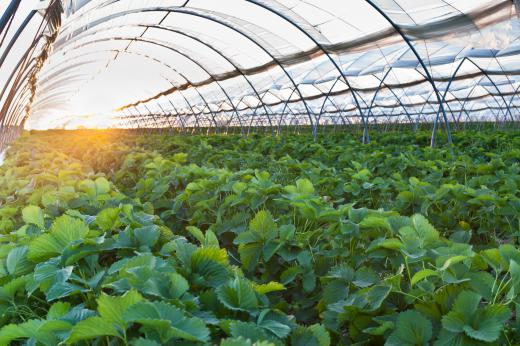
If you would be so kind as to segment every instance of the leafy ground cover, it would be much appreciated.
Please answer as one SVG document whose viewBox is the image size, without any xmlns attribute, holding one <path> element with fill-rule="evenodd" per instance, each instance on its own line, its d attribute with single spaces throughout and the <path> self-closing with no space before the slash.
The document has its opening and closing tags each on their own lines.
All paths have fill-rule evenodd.
<svg viewBox="0 0 520 346">
<path fill-rule="evenodd" d="M 455 148 L 427 149 L 428 133 L 409 134 L 397 133 L 375 135 L 371 144 L 362 146 L 356 138 L 344 134 L 332 135 L 316 143 L 307 136 L 268 137 L 140 135 L 124 132 L 54 131 L 26 134 L 13 145 L 0 172 L 0 345 L 16 344 L 41 345 L 268 345 L 513 345 L 520 342 L 520 323 L 517 317 L 520 289 L 520 251 L 517 246 L 520 229 L 520 136 L 513 132 L 457 133 Z"/>
</svg>

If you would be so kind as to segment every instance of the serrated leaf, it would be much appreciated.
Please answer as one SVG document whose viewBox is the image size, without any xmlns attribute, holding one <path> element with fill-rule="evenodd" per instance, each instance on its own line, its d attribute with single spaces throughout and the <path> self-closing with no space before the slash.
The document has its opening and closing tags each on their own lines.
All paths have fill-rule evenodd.
<svg viewBox="0 0 520 346">
<path fill-rule="evenodd" d="M 192 226 L 187 226 L 186 229 L 194 238 L 198 240 L 201 245 L 204 245 L 205 239 L 205 237 L 203 233 L 199 228 Z"/>
<path fill-rule="evenodd" d="M 37 206 L 31 206 L 33 205 L 25 207 L 22 211 L 22 215 L 23 221 L 27 224 L 32 224 L 36 226 L 42 230 L 45 226 L 44 218 L 44 214 L 41 208 Z"/>
<path fill-rule="evenodd" d="M 433 333 L 431 322 L 420 313 L 414 310 L 409 310 L 399 314 L 397 319 L 396 328 L 386 341 L 385 346 L 401 346 L 428 345 Z"/>
<path fill-rule="evenodd" d="M 5 326 L 0 329 L 0 345 L 3 346 L 11 345 L 13 341 L 17 340 L 26 339 L 32 338 L 36 340 L 40 343 L 46 346 L 52 346 L 58 344 L 59 341 L 54 333 L 49 331 L 45 331 L 39 330 L 43 323 L 43 321 L 39 320 L 30 320 L 20 324 L 10 324 Z"/>
<path fill-rule="evenodd" d="M 73 345 L 78 343 L 79 341 L 95 339 L 99 337 L 108 336 L 121 337 L 118 331 L 113 325 L 102 318 L 98 316 L 93 316 L 79 322 L 73 327 L 70 335 L 65 342 L 69 345 Z"/>
<path fill-rule="evenodd" d="M 136 290 L 131 290 L 121 296 L 111 296 L 103 294 L 97 299 L 98 311 L 101 317 L 107 322 L 111 324 L 115 324 L 119 326 L 123 329 L 126 329 L 126 324 L 122 314 L 135 304 L 136 304 L 144 299 Z"/>
<path fill-rule="evenodd" d="M 354 279 L 352 283 L 358 287 L 363 288 L 368 287 L 373 285 L 379 281 L 379 277 L 375 271 L 368 267 L 362 267 L 356 271 Z"/>
<path fill-rule="evenodd" d="M 471 338 L 489 343 L 497 341 L 506 321 L 510 319 L 511 315 L 511 311 L 506 307 L 502 305 L 490 305 L 479 311 L 477 315 L 473 316 L 473 323 L 470 325 L 466 324 L 463 328 L 464 332 Z"/>
<path fill-rule="evenodd" d="M 428 221 L 425 217 L 419 214 L 416 214 L 411 217 L 412 227 L 406 226 L 400 229 L 399 232 L 405 243 L 416 242 L 420 248 L 425 248 L 431 245 L 437 241 L 440 236 L 438 232 Z"/>
<path fill-rule="evenodd" d="M 65 215 L 63 215 L 54 221 L 49 232 L 39 236 L 29 243 L 28 259 L 34 262 L 41 262 L 61 254 L 65 247 L 76 241 L 81 240 L 88 234 L 89 230 L 88 226 L 81 220 Z"/>
<path fill-rule="evenodd" d="M 250 231 L 255 232 L 261 236 L 264 241 L 271 240 L 277 237 L 278 233 L 278 229 L 276 224 L 270 212 L 265 210 L 263 210 L 258 212 L 250 223 L 249 227 Z"/>
<path fill-rule="evenodd" d="M 318 342 L 319 346 L 330 346 L 331 342 L 330 336 L 327 330 L 322 325 L 318 324 L 315 324 L 308 327 L 307 327 L 318 340 Z"/>
<path fill-rule="evenodd" d="M 19 276 L 25 274 L 29 272 L 33 269 L 34 265 L 28 261 L 27 255 L 28 255 L 28 246 L 21 246 L 15 248 L 10 251 L 6 259 L 6 267 L 9 274 L 15 276 Z"/>
<path fill-rule="evenodd" d="M 420 281 L 429 277 L 434 276 L 440 276 L 440 275 L 437 271 L 429 269 L 423 269 L 413 275 L 413 276 L 410 283 L 412 287 Z"/>
<path fill-rule="evenodd" d="M 250 312 L 251 310 L 255 310 L 258 306 L 258 301 L 254 290 L 251 284 L 246 279 L 237 277 L 226 284 L 219 286 L 216 291 L 219 301 L 229 309 L 233 310 Z"/>
<path fill-rule="evenodd" d="M 95 220 L 96 224 L 100 227 L 101 230 L 105 232 L 113 229 L 119 226 L 120 222 L 119 218 L 120 208 L 106 208 L 99 212 Z"/>
<path fill-rule="evenodd" d="M 242 244 L 239 245 L 238 250 L 243 267 L 247 270 L 251 271 L 255 269 L 259 262 L 261 255 L 263 251 L 263 247 L 262 243 L 258 243 Z"/>
<path fill-rule="evenodd" d="M 126 323 L 137 323 L 141 324 L 144 330 L 152 330 L 158 333 L 162 342 L 166 342 L 172 338 L 178 338 L 190 341 L 194 341 L 205 342 L 209 340 L 209 330 L 201 319 L 194 317 L 185 317 L 183 311 L 174 306 L 163 302 L 139 302 L 128 309 L 123 315 Z"/>
<path fill-rule="evenodd" d="M 233 321 L 230 326 L 231 336 L 235 338 L 242 338 L 251 340 L 254 343 L 262 341 L 268 341 L 271 339 L 265 330 L 259 326 L 253 323 L 249 322 Z"/>
</svg>

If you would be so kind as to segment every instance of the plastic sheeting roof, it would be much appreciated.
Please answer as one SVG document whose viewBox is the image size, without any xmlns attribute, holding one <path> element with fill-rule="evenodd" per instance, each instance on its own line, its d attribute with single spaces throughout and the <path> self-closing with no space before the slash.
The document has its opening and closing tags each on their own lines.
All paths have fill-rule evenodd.
<svg viewBox="0 0 520 346">
<path fill-rule="evenodd" d="M 28 121 L 35 126 L 59 124 L 56 114 L 81 114 L 76 102 L 81 95 L 98 91 L 105 97 L 87 99 L 108 119 L 117 119 L 120 127 L 234 127 L 267 126 L 280 127 L 297 123 L 316 127 L 321 124 L 354 123 L 366 125 L 383 121 L 434 121 L 455 122 L 487 119 L 506 121 L 518 120 L 520 101 L 520 39 L 519 2 L 515 0 L 154 0 L 49 0 L 45 2 L 33 1 L 35 7 L 41 8 L 26 29 L 26 36 L 39 38 L 30 56 L 43 58 L 29 71 L 21 66 L 0 67 L 0 79 L 14 70 L 19 82 L 13 76 L 1 98 L 3 126 L 23 126 Z M 12 39 L 14 28 L 3 25 L 1 35 Z M 0 45 L 0 54 L 7 51 L 9 38 Z M 7 2 L 0 7 L 5 17 L 9 10 Z"/>
</svg>

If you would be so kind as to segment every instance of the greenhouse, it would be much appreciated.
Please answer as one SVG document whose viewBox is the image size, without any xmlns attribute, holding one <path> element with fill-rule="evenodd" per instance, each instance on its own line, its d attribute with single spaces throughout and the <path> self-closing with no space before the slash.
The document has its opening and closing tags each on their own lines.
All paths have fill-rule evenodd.
<svg viewBox="0 0 520 346">
<path fill-rule="evenodd" d="M 334 345 L 520 345 L 520 0 L 0 0 L 0 345 L 100 345 L 104 346 L 211 345 L 223 346 Z"/>
</svg>

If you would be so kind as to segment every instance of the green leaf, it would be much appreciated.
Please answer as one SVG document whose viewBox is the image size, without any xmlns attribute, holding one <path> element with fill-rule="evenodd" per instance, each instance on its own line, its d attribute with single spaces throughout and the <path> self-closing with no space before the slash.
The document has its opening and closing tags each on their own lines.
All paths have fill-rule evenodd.
<svg viewBox="0 0 520 346">
<path fill-rule="evenodd" d="M 520 294 L 520 264 L 513 260 L 510 260 L 509 271 L 511 278 L 512 282 L 512 286 L 510 292 L 508 293 L 508 297 L 509 299 L 513 299 Z"/>
<path fill-rule="evenodd" d="M 132 346 L 161 346 L 161 344 L 153 340 L 141 338 L 137 339 L 135 339 L 129 344 Z"/>
<path fill-rule="evenodd" d="M 273 292 L 286 290 L 285 286 L 280 283 L 272 281 L 266 284 L 262 284 L 258 285 L 253 283 L 254 290 L 259 294 L 265 294 Z"/>
<path fill-rule="evenodd" d="M 330 346 L 331 342 L 330 336 L 328 332 L 322 325 L 318 324 L 315 324 L 308 327 L 307 327 L 317 339 L 318 341 L 318 345 L 321 346 Z"/>
<path fill-rule="evenodd" d="M 457 255 L 449 258 L 445 261 L 441 268 L 439 268 L 440 271 L 444 271 L 445 270 L 452 266 L 452 265 L 460 262 L 463 261 L 468 258 L 468 256 L 462 255 Z"/>
<path fill-rule="evenodd" d="M 10 324 L 5 326 L 0 329 L 0 345 L 3 346 L 12 345 L 12 342 L 16 340 L 32 338 L 36 340 L 40 343 L 46 346 L 50 346 L 57 345 L 59 341 L 56 334 L 50 331 L 40 330 L 44 322 L 40 320 L 30 320 L 28 321 L 17 325 L 15 324 Z"/>
<path fill-rule="evenodd" d="M 239 338 L 228 338 L 221 341 L 220 346 L 253 346 L 253 342 L 249 339 L 246 339 L 242 337 L 237 337 Z M 257 343 L 255 343 L 255 345 L 260 345 Z"/>
<path fill-rule="evenodd" d="M 453 305 L 452 310 L 446 315 L 442 319 L 442 324 L 445 329 L 451 332 L 463 332 L 464 325 L 470 321 L 477 310 L 481 300 L 481 296 L 479 294 L 469 291 L 464 291 L 459 294 Z"/>
<path fill-rule="evenodd" d="M 411 227 L 402 227 L 399 231 L 405 242 L 414 240 L 418 242 L 420 248 L 425 248 L 431 245 L 436 242 L 440 238 L 439 233 L 435 229 L 428 221 L 425 217 L 419 214 L 414 214 L 411 219 L 413 228 Z M 413 229 L 413 232 L 410 231 Z"/>
<path fill-rule="evenodd" d="M 29 274 L 11 280 L 2 286 L 0 288 L 0 300 L 4 300 L 13 301 L 14 297 L 18 291 L 24 289 L 26 285 L 29 280 Z"/>
<path fill-rule="evenodd" d="M 122 338 L 115 326 L 108 322 L 104 319 L 98 316 L 93 316 L 79 322 L 73 327 L 70 336 L 66 339 L 66 343 L 70 345 L 76 344 L 80 341 L 94 339 L 99 337 L 108 336 L 112 336 Z"/>
<path fill-rule="evenodd" d="M 22 247 L 17 247 L 11 250 L 8 255 L 6 261 L 6 267 L 9 274 L 15 276 L 19 276 L 25 274 L 29 272 L 33 269 L 34 265 L 28 261 L 27 255 L 28 253 L 28 246 L 20 246 Z"/>
<path fill-rule="evenodd" d="M 143 300 L 143 298 L 136 290 L 131 290 L 121 296 L 110 296 L 102 293 L 102 294 L 97 300 L 98 307 L 98 311 L 101 317 L 107 322 L 111 324 L 115 324 L 121 327 L 122 330 L 126 329 L 126 324 L 123 318 L 123 313 L 129 309 L 133 305 Z"/>
<path fill-rule="evenodd" d="M 96 223 L 100 228 L 101 230 L 105 232 L 113 229 L 119 227 L 120 223 L 119 216 L 120 208 L 107 208 L 98 213 L 96 217 Z"/>
<path fill-rule="evenodd" d="M 159 228 L 155 225 L 150 225 L 139 228 L 134 229 L 134 235 L 139 247 L 140 246 L 145 246 L 149 248 L 153 247 L 157 242 L 159 238 L 160 234 Z"/>
<path fill-rule="evenodd" d="M 382 229 L 387 231 L 391 231 L 392 229 L 390 224 L 387 219 L 387 218 L 382 217 L 373 215 L 369 215 L 362 220 L 360 224 L 359 224 L 361 228 L 366 229 Z"/>
<path fill-rule="evenodd" d="M 70 311 L 71 306 L 70 303 L 66 302 L 57 302 L 52 305 L 49 310 L 47 314 L 47 319 L 49 320 L 54 319 L 58 319 L 60 318 Z"/>
<path fill-rule="evenodd" d="M 507 270 L 508 263 L 504 260 L 500 253 L 499 249 L 493 248 L 494 249 L 489 249 L 483 250 L 480 254 L 482 258 L 486 263 L 492 267 L 495 272 L 499 273 L 505 270 Z"/>
<path fill-rule="evenodd" d="M 476 340 L 488 342 L 494 342 L 498 339 L 506 321 L 511 317 L 511 312 L 506 306 L 500 305 L 488 305 L 483 308 L 479 307 L 482 298 L 479 294 L 469 291 L 462 291 L 459 295 L 454 303 L 451 311 L 442 318 L 442 325 L 443 329 L 456 335 L 465 335 Z M 443 337 L 456 337 L 445 333 Z"/>
<path fill-rule="evenodd" d="M 105 178 L 104 177 L 100 177 L 95 180 L 96 191 L 98 195 L 103 194 L 110 192 L 110 185 L 109 181 Z"/>
<path fill-rule="evenodd" d="M 474 339 L 491 343 L 497 341 L 503 328 L 505 323 L 511 318 L 511 311 L 506 307 L 502 305 L 489 305 L 483 309 L 476 315 L 474 316 L 472 325 L 464 325 L 463 330 L 468 336 Z"/>
<path fill-rule="evenodd" d="M 237 277 L 226 284 L 219 286 L 216 291 L 218 299 L 228 308 L 232 310 L 251 312 L 251 310 L 257 309 L 258 305 L 257 297 L 253 288 L 249 281 L 243 278 Z"/>
<path fill-rule="evenodd" d="M 189 285 L 188 281 L 181 275 L 177 273 L 172 273 L 168 276 L 170 276 L 171 285 L 170 289 L 171 293 L 172 296 L 177 299 L 181 297 L 182 295 L 188 291 L 190 286 Z"/>
<path fill-rule="evenodd" d="M 205 237 L 203 233 L 199 228 L 193 226 L 190 226 L 186 227 L 186 229 L 194 238 L 198 240 L 201 245 L 204 245 L 205 239 Z"/>
<path fill-rule="evenodd" d="M 414 274 L 411 280 L 411 285 L 412 287 L 420 281 L 426 278 L 433 276 L 440 276 L 440 275 L 437 271 L 429 269 L 424 269 Z"/>
<path fill-rule="evenodd" d="M 264 241 L 271 240 L 278 236 L 278 231 L 277 226 L 270 212 L 265 210 L 263 210 L 258 212 L 250 223 L 249 227 L 250 231 L 255 232 L 261 236 Z"/>
<path fill-rule="evenodd" d="M 209 330 L 201 319 L 194 317 L 186 317 L 182 311 L 175 306 L 162 302 L 139 302 L 131 307 L 123 314 L 124 318 L 127 323 L 138 323 L 142 325 L 143 331 L 154 331 L 158 333 L 162 342 L 166 342 L 172 338 L 178 338 L 190 341 L 208 342 L 209 338 Z"/>
<path fill-rule="evenodd" d="M 50 232 L 39 236 L 30 242 L 29 246 L 28 259 L 34 262 L 41 262 L 61 254 L 66 247 L 77 241 L 84 239 L 89 231 L 88 226 L 81 220 L 65 215 L 63 215 L 55 220 L 51 227 Z"/>
<path fill-rule="evenodd" d="M 296 182 L 297 191 L 302 194 L 314 194 L 315 190 L 314 191 L 314 187 L 311 181 L 307 179 L 298 179 Z"/>
<path fill-rule="evenodd" d="M 368 287 L 373 285 L 379 281 L 379 277 L 376 272 L 372 269 L 368 267 L 361 267 L 355 272 L 355 276 L 353 281 L 351 282 L 358 287 L 363 288 Z"/>
<path fill-rule="evenodd" d="M 433 333 L 432 330 L 432 325 L 430 321 L 420 313 L 414 310 L 409 310 L 399 314 L 394 332 L 390 335 L 385 344 L 385 346 L 401 346 L 428 345 Z"/>
<path fill-rule="evenodd" d="M 44 214 L 41 208 L 37 206 L 31 206 L 33 205 L 25 207 L 22 211 L 22 217 L 24 222 L 28 224 L 32 224 L 36 226 L 42 230 L 45 226 L 44 218 Z"/>
<path fill-rule="evenodd" d="M 254 243 L 246 244 L 239 244 L 238 250 L 242 264 L 243 268 L 250 271 L 254 270 L 257 266 L 259 262 L 261 255 L 263 251 L 263 244 L 259 242 Z"/>
<path fill-rule="evenodd" d="M 272 339 L 263 328 L 253 323 L 249 322 L 233 321 L 230 326 L 231 336 L 235 338 L 240 338 L 248 339 L 255 343 L 262 341 L 271 341 Z"/>
</svg>

